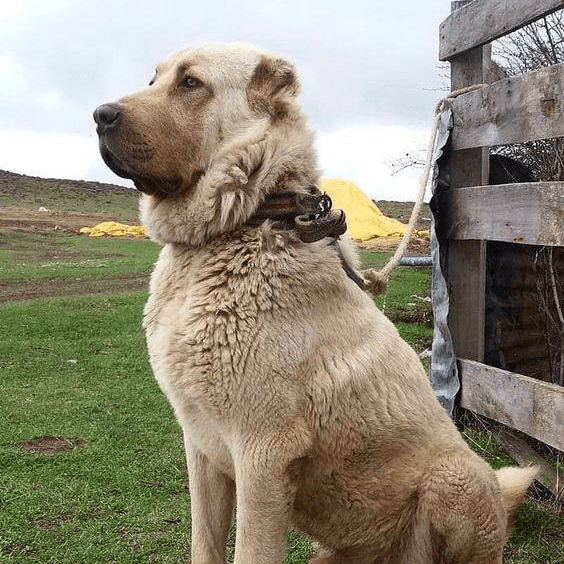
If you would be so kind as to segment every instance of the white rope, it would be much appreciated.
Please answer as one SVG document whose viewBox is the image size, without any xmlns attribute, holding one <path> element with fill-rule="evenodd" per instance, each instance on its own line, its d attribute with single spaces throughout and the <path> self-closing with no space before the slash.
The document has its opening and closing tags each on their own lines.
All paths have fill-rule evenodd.
<svg viewBox="0 0 564 564">
<path fill-rule="evenodd" d="M 363 272 L 366 288 L 375 296 L 380 294 L 386 291 L 389 277 L 392 271 L 397 267 L 407 248 L 413 234 L 415 227 L 424 199 L 429 180 L 436 140 L 439 128 L 441 114 L 447 103 L 459 96 L 475 90 L 489 86 L 485 84 L 477 84 L 451 92 L 449 95 L 440 100 L 436 106 L 432 131 L 427 153 L 426 163 L 420 179 L 420 189 L 414 206 L 412 210 L 407 229 L 399 245 L 390 261 L 381 270 L 369 269 Z"/>
</svg>

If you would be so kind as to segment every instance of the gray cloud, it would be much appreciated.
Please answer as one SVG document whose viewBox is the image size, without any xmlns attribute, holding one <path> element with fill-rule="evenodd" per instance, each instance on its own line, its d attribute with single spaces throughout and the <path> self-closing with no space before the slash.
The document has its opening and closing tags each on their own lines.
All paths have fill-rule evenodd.
<svg viewBox="0 0 564 564">
<path fill-rule="evenodd" d="M 49 2 L 24 3 L 22 11 L 6 18 L 0 38 L 0 81 L 9 87 L 0 89 L 0 127 L 89 135 L 92 131 L 91 112 L 96 105 L 132 90 L 145 86 L 151 77 L 154 64 L 179 48 L 206 40 L 245 41 L 294 58 L 302 77 L 302 103 L 314 129 L 328 131 L 351 124 L 402 125 L 415 128 L 428 127 L 438 93 L 425 90 L 441 85 L 436 68 L 438 25 L 448 13 L 448 2 L 406 0 L 402 3 L 356 0 L 343 1 L 291 0 L 284 2 L 261 0 L 238 2 L 208 0 L 204 2 L 164 1 L 156 2 L 95 0 L 85 3 L 66 0 L 53 0 Z"/>
</svg>

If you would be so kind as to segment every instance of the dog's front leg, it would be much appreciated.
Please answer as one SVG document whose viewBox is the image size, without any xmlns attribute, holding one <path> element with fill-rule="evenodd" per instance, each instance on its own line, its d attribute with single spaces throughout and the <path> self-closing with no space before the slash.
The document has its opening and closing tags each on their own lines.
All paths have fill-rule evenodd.
<svg viewBox="0 0 564 564">
<path fill-rule="evenodd" d="M 234 564 L 281 564 L 286 539 L 285 535 L 289 527 L 295 492 L 285 467 L 267 465 L 248 458 L 236 462 L 237 520 L 235 556 Z"/>
<path fill-rule="evenodd" d="M 225 560 L 227 535 L 229 530 L 234 502 L 235 487 L 232 480 L 212 465 L 206 456 L 186 439 L 185 443 L 189 480 L 189 486 L 191 501 L 192 529 L 192 564 L 224 564 Z"/>
</svg>

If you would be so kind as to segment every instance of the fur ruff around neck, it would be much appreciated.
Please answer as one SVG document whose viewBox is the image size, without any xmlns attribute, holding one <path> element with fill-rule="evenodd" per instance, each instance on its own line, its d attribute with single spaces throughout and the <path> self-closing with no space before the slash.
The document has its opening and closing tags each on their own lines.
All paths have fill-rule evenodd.
<svg viewBox="0 0 564 564">
<path fill-rule="evenodd" d="M 252 131 L 240 136 L 220 149 L 205 172 L 194 185 L 184 189 L 174 196 L 143 195 L 141 201 L 141 220 L 151 239 L 163 244 L 172 243 L 184 244 L 192 247 L 201 246 L 211 239 L 234 230 L 247 222 L 267 196 L 282 190 L 305 194 L 309 186 L 317 183 L 319 177 L 313 145 L 313 135 L 305 125 L 297 128 L 295 123 L 267 129 L 270 124 L 266 121 Z"/>
</svg>

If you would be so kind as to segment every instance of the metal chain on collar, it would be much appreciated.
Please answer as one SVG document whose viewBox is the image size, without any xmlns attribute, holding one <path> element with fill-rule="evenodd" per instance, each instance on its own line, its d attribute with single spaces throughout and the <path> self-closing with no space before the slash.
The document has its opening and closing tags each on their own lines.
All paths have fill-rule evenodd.
<svg viewBox="0 0 564 564">
<path fill-rule="evenodd" d="M 326 193 L 321 193 L 317 187 L 311 185 L 309 193 L 281 192 L 270 195 L 259 207 L 247 223 L 252 226 L 257 226 L 267 220 L 274 221 L 285 229 L 294 230 L 303 242 L 311 243 L 329 237 L 337 238 L 346 232 L 346 214 L 341 210 L 333 210 L 332 205 L 332 200 Z"/>
</svg>

